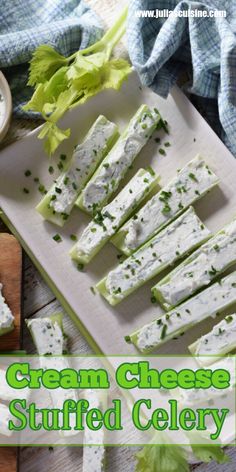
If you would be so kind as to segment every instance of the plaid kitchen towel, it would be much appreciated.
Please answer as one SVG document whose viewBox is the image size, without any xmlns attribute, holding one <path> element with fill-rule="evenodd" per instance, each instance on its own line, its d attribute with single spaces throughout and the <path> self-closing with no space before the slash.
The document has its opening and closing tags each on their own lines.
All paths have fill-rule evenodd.
<svg viewBox="0 0 236 472">
<path fill-rule="evenodd" d="M 189 78 L 188 84 L 184 86 L 190 94 L 199 110 L 236 157 L 236 2 L 231 0 L 205 0 L 201 3 L 196 1 L 160 0 L 130 0 L 127 37 L 130 57 L 132 62 L 139 74 L 143 84 L 150 87 L 163 97 L 167 97 L 170 90 L 173 85 L 184 72 Z M 193 9 L 204 10 L 210 15 L 213 10 L 226 10 L 226 17 L 210 17 L 206 18 L 170 16 L 166 18 L 155 18 L 156 9 L 161 10 L 165 9 L 178 11 L 195 10 Z"/>
<path fill-rule="evenodd" d="M 36 47 L 42 44 L 49 44 L 62 54 L 68 56 L 80 48 L 83 48 L 100 38 L 103 32 L 97 15 L 81 0 L 11 0 L 0 2 L 0 68 L 6 76 L 10 85 L 13 97 L 14 112 L 19 116 L 29 117 L 36 116 L 36 114 L 23 112 L 21 105 L 28 101 L 32 94 L 32 88 L 26 86 L 28 77 L 28 62 L 31 58 Z"/>
</svg>

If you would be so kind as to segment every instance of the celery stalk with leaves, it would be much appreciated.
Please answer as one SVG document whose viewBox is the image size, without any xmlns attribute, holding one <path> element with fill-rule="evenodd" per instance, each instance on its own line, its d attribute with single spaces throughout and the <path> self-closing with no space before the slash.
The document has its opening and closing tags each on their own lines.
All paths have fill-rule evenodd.
<svg viewBox="0 0 236 472">
<path fill-rule="evenodd" d="M 190 468 L 188 462 L 188 456 L 187 449 L 171 442 L 167 434 L 163 432 L 156 431 L 149 444 L 144 446 L 136 455 L 136 465 L 135 472 L 190 472 Z M 190 442 L 190 447 L 196 459 L 207 464 L 213 460 L 220 464 L 228 463 L 230 459 L 225 453 L 221 446 L 213 444 L 207 437 L 204 437 L 197 432 L 192 431 L 187 434 Z"/>
<path fill-rule="evenodd" d="M 60 129 L 57 124 L 68 109 L 83 103 L 88 99 L 104 89 L 111 88 L 118 90 L 123 82 L 131 71 L 131 66 L 125 59 L 119 58 L 112 59 L 111 55 L 114 47 L 124 34 L 127 14 L 127 9 L 126 7 L 116 22 L 105 34 L 101 39 L 94 44 L 67 57 L 62 56 L 49 45 L 42 45 L 37 48 L 34 53 L 30 65 L 30 72 L 28 84 L 35 87 L 33 95 L 29 102 L 24 106 L 24 110 L 32 110 L 40 113 L 45 121 L 38 136 L 40 139 L 44 139 L 44 147 L 47 154 L 52 155 L 59 145 L 59 144 L 70 136 L 70 129 Z"/>
</svg>

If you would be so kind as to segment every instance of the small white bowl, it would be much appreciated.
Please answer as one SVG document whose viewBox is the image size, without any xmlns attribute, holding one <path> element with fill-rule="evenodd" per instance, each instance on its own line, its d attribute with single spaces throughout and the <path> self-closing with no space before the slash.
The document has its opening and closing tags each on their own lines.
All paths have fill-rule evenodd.
<svg viewBox="0 0 236 472">
<path fill-rule="evenodd" d="M 12 111 L 12 99 L 10 89 L 8 84 L 2 72 L 0 70 L 0 142 L 1 142 L 6 134 L 9 127 Z"/>
</svg>

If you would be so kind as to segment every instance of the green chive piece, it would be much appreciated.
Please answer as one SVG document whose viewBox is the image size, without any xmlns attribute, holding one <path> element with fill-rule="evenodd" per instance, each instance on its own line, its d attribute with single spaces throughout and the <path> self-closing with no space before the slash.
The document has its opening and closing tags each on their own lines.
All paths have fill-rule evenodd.
<svg viewBox="0 0 236 472">
<path fill-rule="evenodd" d="M 164 156 L 166 156 L 166 151 L 162 148 L 159 149 L 159 154 L 160 154 Z"/>
<path fill-rule="evenodd" d="M 58 233 L 56 234 L 52 237 L 53 240 L 57 242 L 57 243 L 62 242 L 62 238 L 61 237 Z"/>
<path fill-rule="evenodd" d="M 71 234 L 70 237 L 71 240 L 73 241 L 77 241 L 78 238 L 77 237 L 75 234 Z"/>
</svg>

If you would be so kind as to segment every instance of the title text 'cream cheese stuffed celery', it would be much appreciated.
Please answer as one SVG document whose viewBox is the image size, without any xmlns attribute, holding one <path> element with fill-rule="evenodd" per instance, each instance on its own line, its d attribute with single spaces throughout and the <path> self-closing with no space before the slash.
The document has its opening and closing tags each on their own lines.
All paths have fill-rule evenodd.
<svg viewBox="0 0 236 472">
<path fill-rule="evenodd" d="M 28 84 L 35 87 L 34 93 L 31 99 L 23 108 L 25 110 L 32 110 L 41 114 L 45 122 L 38 135 L 39 139 L 44 139 L 44 146 L 45 150 L 49 155 L 53 154 L 61 142 L 70 136 L 70 129 L 60 129 L 57 125 L 57 123 L 67 110 L 85 102 L 90 98 L 103 90 L 112 88 L 118 91 L 121 86 L 132 70 L 130 64 L 123 58 L 110 58 L 112 52 L 114 47 L 123 35 L 125 31 L 128 6 L 125 8 L 117 19 L 115 23 L 105 34 L 100 40 L 85 49 L 81 49 L 66 58 L 60 54 L 48 44 L 43 44 L 36 48 L 30 63 L 30 75 Z M 98 30 L 94 29 L 94 37 L 99 34 Z"/>
<path fill-rule="evenodd" d="M 108 301 L 111 305 L 115 305 L 146 282 L 200 244 L 210 235 L 209 231 L 197 216 L 191 206 L 186 212 L 181 215 L 166 228 L 158 234 L 122 263 L 108 274 L 97 286 L 98 290 Z"/>
<path fill-rule="evenodd" d="M 218 360 L 217 356 L 223 356 L 227 354 L 236 348 L 236 314 L 230 314 L 224 318 L 221 322 L 215 325 L 211 331 L 204 335 L 191 345 L 189 347 L 190 352 L 197 357 L 199 356 L 198 360 L 199 364 L 206 366 L 211 364 Z"/>
<path fill-rule="evenodd" d="M 236 271 L 219 281 L 215 283 L 182 304 L 150 323 L 144 326 L 129 337 L 131 342 L 142 352 L 148 352 L 155 348 L 157 348 L 169 340 L 183 333 L 193 326 L 209 317 L 213 317 L 236 302 Z"/>
<path fill-rule="evenodd" d="M 61 174 L 36 208 L 39 213 L 46 219 L 62 227 L 69 216 L 78 196 L 105 156 L 117 139 L 119 135 L 117 126 L 113 123 L 109 121 L 101 114 L 90 129 L 82 143 L 76 146 L 68 169 Z"/>
<path fill-rule="evenodd" d="M 2 294 L 3 285 L 0 282 L 0 336 L 4 334 L 13 330 L 14 328 L 14 317 Z"/>
<path fill-rule="evenodd" d="M 157 185 L 158 177 L 151 168 L 146 170 L 140 168 L 135 175 L 114 199 L 114 200 L 97 213 L 93 219 L 84 230 L 79 240 L 72 249 L 70 253 L 72 258 L 80 263 L 88 263 L 98 252 L 125 221 L 137 208 L 140 204 L 149 194 L 154 188 Z"/>
<path fill-rule="evenodd" d="M 205 163 L 201 157 L 198 155 L 177 173 L 176 177 L 157 194 L 145 204 L 137 214 L 135 219 L 132 218 L 126 222 L 112 239 L 114 245 L 127 255 L 129 255 L 136 250 L 180 214 L 185 209 L 191 205 L 214 187 L 218 183 L 218 179 Z"/>
<path fill-rule="evenodd" d="M 117 189 L 121 181 L 132 164 L 134 160 L 148 140 L 159 123 L 161 126 L 162 120 L 157 110 L 150 110 L 147 105 L 142 105 L 138 110 L 129 123 L 127 127 L 90 180 L 77 200 L 77 205 L 83 210 L 90 213 L 94 213 L 105 205 L 112 195 Z"/>
<path fill-rule="evenodd" d="M 179 304 L 194 293 L 201 288 L 210 284 L 213 279 L 223 273 L 229 267 L 236 262 L 236 219 L 235 219 L 217 233 L 208 241 L 191 255 L 157 284 L 152 289 L 152 293 L 165 309 L 168 310 Z"/>
<path fill-rule="evenodd" d="M 93 431 L 85 424 L 84 436 L 83 459 L 83 472 L 103 472 L 105 469 L 105 445 L 104 447 L 105 439 L 105 433 L 104 428 L 100 428 L 98 431 Z M 89 407 L 98 409 L 103 412 L 105 412 L 107 407 L 107 391 L 89 390 L 84 391 L 84 398 L 89 401 Z"/>
</svg>

